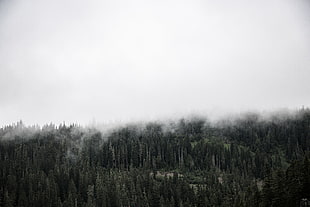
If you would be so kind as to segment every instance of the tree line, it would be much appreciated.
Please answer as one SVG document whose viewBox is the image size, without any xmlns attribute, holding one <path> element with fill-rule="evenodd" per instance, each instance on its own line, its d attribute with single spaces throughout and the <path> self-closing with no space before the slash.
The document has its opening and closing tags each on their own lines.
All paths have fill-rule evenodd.
<svg viewBox="0 0 310 207">
<path fill-rule="evenodd" d="M 76 125 L 46 125 L 41 128 L 35 126 L 27 127 L 21 122 L 0 128 L 0 206 L 102 206 L 170 206 L 174 207 L 195 206 L 299 206 L 302 199 L 310 199 L 309 162 L 310 136 L 310 109 L 303 109 L 286 116 L 275 115 L 266 119 L 257 114 L 249 114 L 232 120 L 226 119 L 215 123 L 203 118 L 182 119 L 171 123 L 152 122 L 143 124 L 132 124 L 116 128 L 104 133 L 94 128 L 87 128 Z"/>
</svg>

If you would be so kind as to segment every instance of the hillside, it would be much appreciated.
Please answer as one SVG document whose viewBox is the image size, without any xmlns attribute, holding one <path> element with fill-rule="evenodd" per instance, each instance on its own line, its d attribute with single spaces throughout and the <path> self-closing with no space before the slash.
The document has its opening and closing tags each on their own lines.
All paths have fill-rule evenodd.
<svg viewBox="0 0 310 207">
<path fill-rule="evenodd" d="M 52 124 L 41 127 L 28 127 L 21 122 L 0 128 L 0 205 L 5 207 L 14 206 L 65 206 L 98 206 L 102 207 L 127 206 L 169 206 L 173 207 L 202 206 L 299 206 L 303 199 L 310 199 L 310 166 L 309 162 L 310 138 L 310 109 L 303 109 L 288 115 L 276 114 L 267 118 L 257 114 L 246 114 L 238 118 L 221 120 L 217 122 L 211 122 L 203 118 L 190 118 L 167 123 L 153 122 L 142 124 L 130 124 L 104 132 L 94 128 L 87 128 L 74 125 L 62 125 L 56 126 Z"/>
</svg>

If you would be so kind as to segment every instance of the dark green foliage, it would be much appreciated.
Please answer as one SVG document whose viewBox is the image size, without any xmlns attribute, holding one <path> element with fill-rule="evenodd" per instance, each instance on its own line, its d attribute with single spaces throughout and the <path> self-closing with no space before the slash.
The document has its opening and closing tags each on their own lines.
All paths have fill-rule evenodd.
<svg viewBox="0 0 310 207">
<path fill-rule="evenodd" d="M 293 162 L 290 166 L 285 172 L 280 170 L 274 171 L 266 180 L 265 178 L 265 183 L 262 191 L 263 199 L 263 206 L 285 206 L 289 207 L 298 206 L 302 198 L 309 198 L 310 193 L 309 186 L 310 169 L 309 166 L 309 157 L 307 156 L 302 160 Z"/>
<path fill-rule="evenodd" d="M 212 124 L 202 119 L 181 120 L 172 124 L 150 123 L 143 127 L 132 125 L 116 129 L 106 135 L 94 129 L 85 129 L 74 125 L 46 126 L 42 128 L 26 127 L 20 122 L 15 125 L 0 128 L 0 206 L 70 206 L 74 207 L 91 206 L 109 207 L 124 206 L 169 206 L 173 207 L 202 206 L 298 206 L 302 198 L 310 198 L 310 165 L 309 161 L 310 137 L 310 110 L 304 109 L 291 116 L 285 117 L 275 116 L 268 120 L 252 114 L 235 121 L 226 121 L 220 124 Z"/>
</svg>

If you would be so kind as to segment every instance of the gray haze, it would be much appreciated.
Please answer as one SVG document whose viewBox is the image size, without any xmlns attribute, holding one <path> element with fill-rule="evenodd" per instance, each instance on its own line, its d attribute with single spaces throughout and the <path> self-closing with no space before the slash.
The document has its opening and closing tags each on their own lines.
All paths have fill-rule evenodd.
<svg viewBox="0 0 310 207">
<path fill-rule="evenodd" d="M 63 121 L 87 124 L 94 120 L 98 122 L 149 119 L 194 113 L 207 113 L 214 115 L 220 112 L 237 112 L 247 110 L 272 110 L 282 108 L 297 108 L 310 105 L 310 2 L 306 0 L 222 0 L 218 1 L 204 0 L 129 0 L 0 0 L 0 126 L 21 120 L 29 124 L 59 123 Z"/>
</svg>

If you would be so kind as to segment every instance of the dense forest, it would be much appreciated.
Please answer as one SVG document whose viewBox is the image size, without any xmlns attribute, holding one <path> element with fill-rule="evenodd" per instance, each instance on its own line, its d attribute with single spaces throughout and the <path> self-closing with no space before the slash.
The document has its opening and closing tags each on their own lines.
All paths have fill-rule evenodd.
<svg viewBox="0 0 310 207">
<path fill-rule="evenodd" d="M 195 117 L 168 122 L 152 122 L 141 124 L 129 124 L 105 131 L 94 128 L 62 124 L 58 126 L 51 124 L 40 127 L 36 126 L 26 126 L 21 122 L 0 128 L 0 206 L 9 207 L 15 206 L 52 207 L 56 206 L 73 207 L 87 206 L 110 207 L 124 206 L 137 207 L 179 207 L 194 206 L 198 207 L 215 206 L 255 206 L 259 207 L 272 206 L 307 206 L 307 200 L 310 200 L 310 109 L 301 109 L 293 113 L 275 114 L 265 117 L 259 114 L 249 113 L 236 118 L 213 121 L 199 117 Z"/>
</svg>

